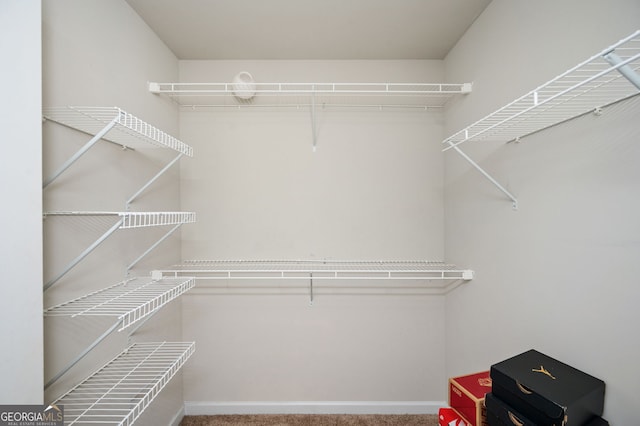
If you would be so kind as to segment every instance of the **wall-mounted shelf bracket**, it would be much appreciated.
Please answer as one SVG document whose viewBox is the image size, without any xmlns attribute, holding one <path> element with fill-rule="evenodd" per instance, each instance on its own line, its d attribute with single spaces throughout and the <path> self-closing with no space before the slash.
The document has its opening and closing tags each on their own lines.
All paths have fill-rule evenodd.
<svg viewBox="0 0 640 426">
<path fill-rule="evenodd" d="M 450 147 L 454 150 L 487 179 L 512 201 L 513 210 L 518 210 L 518 202 L 515 196 L 512 194 L 494 178 L 488 173 L 465 153 L 456 145 L 449 141 Z"/>
<path fill-rule="evenodd" d="M 314 85 L 313 90 L 311 97 L 311 117 L 312 139 L 312 144 L 313 142 L 312 148 L 313 152 L 316 152 L 317 140 L 317 129 L 316 102 L 315 87 Z"/>
<path fill-rule="evenodd" d="M 79 362 L 97 346 L 119 327 L 123 324 L 123 319 L 119 319 L 108 329 L 92 343 L 79 354 L 53 377 L 45 384 L 44 389 L 45 391 L 52 385 L 56 382 Z"/>
<path fill-rule="evenodd" d="M 141 255 L 128 265 L 126 270 L 128 275 L 131 269 L 158 246 L 182 226 L 182 223 L 178 223 L 172 228 L 164 235 L 159 239 L 143 253 Z"/>
<path fill-rule="evenodd" d="M 637 88 L 640 89 L 640 75 L 632 68 L 628 64 L 629 61 L 624 60 L 614 52 L 616 51 L 614 50 L 606 54 L 602 57 L 610 64 L 616 68 L 618 72 L 622 75 Z"/>
<path fill-rule="evenodd" d="M 100 140 L 116 125 L 118 121 L 118 116 L 112 120 L 90 139 L 87 143 L 56 170 L 51 176 L 44 181 L 43 185 L 43 189 L 45 188 L 61 175 L 65 171 L 72 165 L 84 154 Z"/>
<path fill-rule="evenodd" d="M 73 260 L 57 275 L 46 283 L 43 288 L 44 292 L 47 290 L 56 283 L 87 256 L 92 252 L 103 242 L 111 235 L 122 226 L 125 218 L 120 218 L 115 224 L 93 243 L 88 247 L 78 256 Z"/>
<path fill-rule="evenodd" d="M 185 155 L 182 153 L 180 153 L 172 160 L 162 169 L 135 193 L 126 201 L 125 209 L 128 211 L 131 205 L 140 195 L 142 193 L 158 179 L 169 169 Z"/>
</svg>

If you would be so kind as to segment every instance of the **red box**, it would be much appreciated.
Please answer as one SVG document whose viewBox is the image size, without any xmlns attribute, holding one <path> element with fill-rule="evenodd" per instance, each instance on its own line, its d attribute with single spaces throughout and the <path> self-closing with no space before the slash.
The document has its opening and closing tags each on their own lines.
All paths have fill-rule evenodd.
<svg viewBox="0 0 640 426">
<path fill-rule="evenodd" d="M 448 407 L 444 407 L 439 409 L 439 415 L 438 413 L 439 422 L 439 426 L 469 426 L 466 420 L 463 419 L 459 413 L 452 408 Z"/>
<path fill-rule="evenodd" d="M 484 371 L 474 374 L 451 378 L 449 380 L 449 405 L 453 408 L 469 423 L 473 426 L 488 426 L 486 418 L 486 409 L 484 405 L 485 394 L 491 392 L 491 380 L 489 371 Z"/>
</svg>

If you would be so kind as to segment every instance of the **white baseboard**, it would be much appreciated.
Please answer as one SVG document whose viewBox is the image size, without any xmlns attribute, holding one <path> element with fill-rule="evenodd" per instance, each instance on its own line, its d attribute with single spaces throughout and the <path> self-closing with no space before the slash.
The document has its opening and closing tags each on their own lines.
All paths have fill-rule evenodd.
<svg viewBox="0 0 640 426">
<path fill-rule="evenodd" d="M 168 424 L 168 426 L 179 426 L 182 420 L 185 415 L 185 409 L 186 408 L 182 407 L 171 420 Z"/>
<path fill-rule="evenodd" d="M 446 401 L 272 401 L 223 402 L 203 401 L 185 401 L 185 415 L 211 415 L 234 414 L 437 414 L 439 408 L 447 406 Z"/>
</svg>

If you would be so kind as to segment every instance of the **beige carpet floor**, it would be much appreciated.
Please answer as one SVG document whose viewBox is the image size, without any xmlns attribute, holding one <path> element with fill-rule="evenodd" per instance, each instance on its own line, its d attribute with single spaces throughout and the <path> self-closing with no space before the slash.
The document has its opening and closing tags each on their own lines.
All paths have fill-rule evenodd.
<svg viewBox="0 0 640 426">
<path fill-rule="evenodd" d="M 323 415 L 291 414 L 289 415 L 226 415 L 204 416 L 185 416 L 179 426 L 257 426 L 261 425 L 274 426 L 419 426 L 438 426 L 438 415 Z"/>
</svg>

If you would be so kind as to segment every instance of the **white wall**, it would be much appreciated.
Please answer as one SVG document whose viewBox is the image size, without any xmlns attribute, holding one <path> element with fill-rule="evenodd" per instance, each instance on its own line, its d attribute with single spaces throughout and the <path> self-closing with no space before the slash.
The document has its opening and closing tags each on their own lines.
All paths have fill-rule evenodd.
<svg viewBox="0 0 640 426">
<path fill-rule="evenodd" d="M 43 356 L 42 333 L 42 266 L 41 135 L 41 47 L 41 8 L 40 1 L 7 0 L 0 3 L 0 53 L 7 62 L 0 69 L 0 77 L 5 82 L 6 100 L 0 107 L 0 136 L 3 141 L 2 164 L 0 168 L 1 193 L 3 201 L 0 217 L 3 227 L 0 243 L 0 254 L 4 283 L 0 287 L 0 310 L 2 317 L 0 324 L 0 339 L 3 348 L 0 357 L 0 404 L 42 404 L 42 364 Z"/>
<path fill-rule="evenodd" d="M 519 144 L 465 143 L 464 149 L 519 198 L 519 211 L 512 211 L 510 202 L 452 151 L 446 156 L 445 212 L 446 259 L 476 270 L 474 282 L 449 294 L 446 303 L 447 372 L 449 376 L 488 368 L 491 364 L 533 347 L 598 377 L 607 383 L 605 415 L 614 425 L 637 424 L 635 397 L 637 386 L 636 362 L 640 355 L 640 342 L 632 329 L 640 320 L 636 302 L 640 293 L 636 284 L 639 269 L 640 239 L 638 190 L 640 182 L 637 114 L 640 104 L 637 99 L 608 108 L 601 117 L 590 115 L 523 139 Z M 451 107 L 447 115 L 447 133 L 453 133 L 638 29 L 640 22 L 640 4 L 636 1 L 554 1 L 494 0 L 446 58 L 447 78 L 453 81 L 474 81 L 474 93 Z"/>
<path fill-rule="evenodd" d="M 326 259 L 351 260 L 408 259 L 443 259 L 443 158 L 437 142 L 443 137 L 441 112 L 317 109 L 317 151 L 313 153 L 310 113 L 308 109 L 207 110 L 203 109 L 181 111 L 181 136 L 193 143 L 198 155 L 182 167 L 182 206 L 199 212 L 198 224 L 183 231 L 183 258 L 188 259 Z M 316 401 L 443 401 L 444 330 L 443 296 L 370 296 L 322 295 L 310 307 L 303 282 L 293 295 L 286 289 L 249 291 L 246 295 L 233 294 L 210 296 L 202 282 L 197 290 L 183 298 L 185 338 L 198 341 L 198 351 L 185 373 L 185 398 L 187 402 Z M 180 81 L 230 81 L 239 71 L 250 71 L 258 82 L 386 82 L 435 82 L 443 80 L 442 61 L 180 61 Z M 285 283 L 262 283 L 257 286 L 278 287 Z M 234 281 L 227 292 L 232 294 L 240 283 Z M 259 295 L 269 291 L 281 294 Z"/>
<path fill-rule="evenodd" d="M 147 82 L 152 80 L 169 81 L 178 79 L 178 63 L 176 58 L 124 0 L 54 0 L 43 2 L 43 103 L 47 106 L 81 105 L 94 106 L 117 106 L 174 136 L 178 136 L 178 115 L 174 104 L 147 91 Z M 44 210 L 124 211 L 127 199 L 176 155 L 173 151 L 150 148 L 125 151 L 113 144 L 101 141 L 44 191 Z M 45 293 L 44 302 L 48 306 L 115 284 L 124 278 L 127 266 L 169 229 L 119 230 Z M 45 393 L 45 401 L 50 402 L 134 341 L 181 341 L 181 304 L 173 301 L 151 319 L 130 339 L 127 330 L 113 334 Z M 45 318 L 45 381 L 49 379 L 114 322 L 115 317 L 103 320 L 80 318 Z M 97 220 L 48 217 L 44 225 L 45 282 L 100 236 L 111 224 Z M 51 122 L 43 124 L 44 175 L 48 175 L 89 140 L 88 136 Z M 175 166 L 132 204 L 131 211 L 180 211 L 179 167 Z M 138 422 L 141 424 L 166 424 L 183 409 L 182 382 L 180 376 L 175 377 Z M 179 231 L 157 248 L 132 271 L 133 275 L 148 275 L 149 270 L 175 263 L 180 259 Z"/>
</svg>

